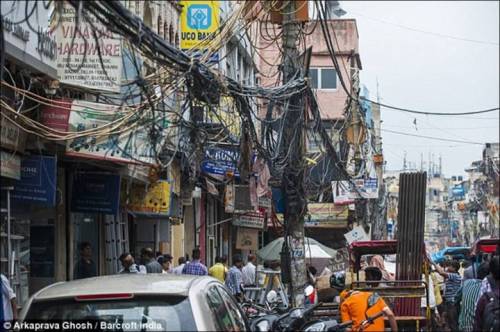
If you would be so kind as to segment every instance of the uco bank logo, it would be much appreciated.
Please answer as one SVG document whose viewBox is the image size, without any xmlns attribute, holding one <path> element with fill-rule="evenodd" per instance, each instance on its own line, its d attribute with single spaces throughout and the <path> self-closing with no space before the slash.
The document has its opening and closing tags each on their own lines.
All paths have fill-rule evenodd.
<svg viewBox="0 0 500 332">
<path fill-rule="evenodd" d="M 205 30 L 211 27 L 211 20 L 212 16 L 211 9 L 208 5 L 202 4 L 194 4 L 188 7 L 187 18 L 187 23 L 189 28 L 199 30 Z"/>
</svg>

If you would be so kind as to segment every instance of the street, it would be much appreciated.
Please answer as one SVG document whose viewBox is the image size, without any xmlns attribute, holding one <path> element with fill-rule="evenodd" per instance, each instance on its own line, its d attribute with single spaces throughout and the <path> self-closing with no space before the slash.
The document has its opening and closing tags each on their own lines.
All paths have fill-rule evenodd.
<svg viewBox="0 0 500 332">
<path fill-rule="evenodd" d="M 1 331 L 443 331 L 500 331 L 500 238 L 499 1 L 438 2 L 299 0 L 224 1 L 220 0 L 62 1 L 2 0 L 0 13 L 1 203 Z"/>
</svg>

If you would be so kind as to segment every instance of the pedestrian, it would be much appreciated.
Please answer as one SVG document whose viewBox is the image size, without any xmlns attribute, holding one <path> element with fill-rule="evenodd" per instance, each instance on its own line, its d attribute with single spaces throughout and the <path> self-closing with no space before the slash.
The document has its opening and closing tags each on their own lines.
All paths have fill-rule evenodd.
<svg viewBox="0 0 500 332">
<path fill-rule="evenodd" d="M 163 273 L 163 268 L 161 264 L 155 259 L 153 250 L 150 248 L 145 248 L 143 252 L 144 265 L 145 265 L 147 273 Z"/>
<path fill-rule="evenodd" d="M 8 278 L 2 274 L 0 274 L 2 294 L 2 302 L 0 310 L 1 310 L 0 321 L 2 329 L 4 326 L 4 322 L 11 322 L 17 320 L 17 308 L 16 297 L 15 293 L 11 287 Z"/>
<path fill-rule="evenodd" d="M 170 254 L 166 254 L 157 258 L 158 263 L 162 266 L 162 272 L 163 274 L 172 273 L 172 262 L 173 258 Z"/>
<path fill-rule="evenodd" d="M 242 297 L 242 291 L 243 279 L 241 270 L 243 266 L 243 262 L 240 254 L 235 254 L 233 257 L 233 266 L 229 270 L 225 283 L 225 284 L 233 295 L 239 300 L 243 300 Z"/>
<path fill-rule="evenodd" d="M 490 275 L 487 277 L 491 283 L 491 290 L 482 294 L 477 304 L 475 314 L 474 326 L 473 331 L 500 331 L 500 255 L 494 255 L 489 263 L 489 269 Z"/>
<path fill-rule="evenodd" d="M 223 263 L 222 264 L 222 259 L 220 256 L 216 256 L 215 259 L 215 264 L 209 269 L 208 274 L 213 277 L 217 279 L 221 282 L 224 283 L 226 276 L 226 269 Z"/>
<path fill-rule="evenodd" d="M 465 332 L 472 332 L 473 330 L 475 313 L 475 305 L 479 297 L 480 290 L 482 279 L 488 275 L 489 271 L 489 264 L 485 262 L 481 264 L 475 272 L 475 277 L 470 279 L 465 280 L 462 286 L 457 293 L 456 298 L 456 302 L 459 309 L 459 317 L 458 321 L 459 325 L 459 330 Z"/>
<path fill-rule="evenodd" d="M 482 260 L 482 255 L 483 254 L 479 253 L 470 257 L 471 264 L 466 268 L 465 268 L 463 276 L 463 282 L 464 282 L 469 279 L 477 279 L 477 271 Z"/>
<path fill-rule="evenodd" d="M 490 272 L 488 276 L 484 278 L 483 279 L 481 285 L 479 296 L 479 298 L 481 298 L 484 293 L 490 292 L 494 289 L 495 285 L 494 276 L 493 277 L 493 272 L 490 268 Z M 495 254 L 492 259 L 498 255 Z M 500 248 L 500 244 L 499 246 L 496 248 Z M 476 303 L 476 308 L 477 306 L 477 301 Z M 478 302 L 479 300 L 479 299 L 477 300 Z"/>
<path fill-rule="evenodd" d="M 182 274 L 197 275 L 207 275 L 208 271 L 205 265 L 201 263 L 200 259 L 201 255 L 200 249 L 198 248 L 194 248 L 192 252 L 192 261 L 188 263 L 183 267 Z"/>
<path fill-rule="evenodd" d="M 371 266 L 377 267 L 381 270 L 382 274 L 382 280 L 385 281 L 394 281 L 394 275 L 387 271 L 385 267 L 384 258 L 380 255 L 376 255 L 371 258 L 370 265 Z"/>
<path fill-rule="evenodd" d="M 249 287 L 254 287 L 256 284 L 256 256 L 253 254 L 249 254 L 247 257 L 247 263 L 242 269 L 243 285 Z"/>
<path fill-rule="evenodd" d="M 394 313 L 392 311 L 381 297 L 375 292 L 353 290 L 355 291 L 343 292 L 340 294 L 345 294 L 340 306 L 341 322 L 352 321 L 352 330 L 357 331 L 362 327 L 365 332 L 376 331 L 385 331 L 384 317 L 380 317 L 374 320 L 372 324 L 362 326 L 363 321 L 369 316 L 373 316 L 382 311 L 387 318 L 392 331 L 397 332 L 397 324 Z M 382 278 L 382 273 L 380 269 L 376 267 L 372 266 L 365 268 L 365 281 L 380 281 Z M 367 287 L 376 287 L 379 285 L 370 283 Z"/>
<path fill-rule="evenodd" d="M 130 253 L 126 252 L 120 255 L 119 260 L 121 262 L 122 268 L 119 272 L 119 274 L 134 273 L 144 274 L 147 272 L 145 266 L 141 265 L 137 265 L 133 257 Z"/>
<path fill-rule="evenodd" d="M 155 256 L 155 258 L 161 265 L 160 260 L 163 261 L 163 256 L 164 256 L 162 252 L 160 251 L 156 251 Z"/>
<path fill-rule="evenodd" d="M 173 267 L 172 273 L 176 275 L 181 275 L 186 262 L 186 258 L 183 256 L 182 256 L 178 258 L 178 266 L 174 268 Z"/>
<path fill-rule="evenodd" d="M 445 281 L 444 302 L 444 320 L 448 326 L 451 331 L 458 331 L 458 313 L 457 308 L 455 302 L 455 297 L 460 287 L 461 287 L 462 279 L 461 275 L 458 272 L 460 265 L 457 260 L 452 260 L 447 266 L 446 271 L 438 265 L 433 264 L 439 274 L 444 277 Z"/>
<path fill-rule="evenodd" d="M 78 261 L 75 265 L 73 276 L 74 279 L 80 279 L 93 277 L 97 276 L 97 270 L 95 262 L 92 259 L 92 248 L 90 242 L 83 242 L 78 245 L 79 251 L 79 255 L 80 257 Z"/>
</svg>

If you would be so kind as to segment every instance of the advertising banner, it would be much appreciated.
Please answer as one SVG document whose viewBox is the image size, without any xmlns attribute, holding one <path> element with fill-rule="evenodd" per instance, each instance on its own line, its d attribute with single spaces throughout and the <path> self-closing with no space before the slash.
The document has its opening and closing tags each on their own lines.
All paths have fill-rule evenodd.
<svg viewBox="0 0 500 332">
<path fill-rule="evenodd" d="M 57 15 L 58 26 L 56 31 L 57 49 L 57 70 L 58 78 L 62 83 L 92 89 L 118 93 L 120 89 L 122 69 L 122 49 L 120 36 L 112 33 L 110 29 L 102 24 L 89 12 L 85 20 L 81 20 L 76 26 L 76 12 L 74 7 L 69 4 L 65 3 L 60 15 Z M 102 65 L 99 56 L 99 52 L 102 58 Z M 87 21 L 90 20 L 95 29 Z"/>
<path fill-rule="evenodd" d="M 47 206 L 54 206 L 56 202 L 56 157 L 37 155 L 33 155 L 22 158 L 21 163 L 21 174 L 20 181 L 14 185 L 14 189 L 12 192 L 13 201 L 34 202 Z"/>
<path fill-rule="evenodd" d="M 129 203 L 127 207 L 132 212 L 148 213 L 161 214 L 167 216 L 171 214 L 172 198 L 172 184 L 168 181 L 160 180 L 149 186 L 148 190 L 143 186 L 133 186 L 130 192 Z"/>
<path fill-rule="evenodd" d="M 67 141 L 66 155 L 82 157 L 126 163 L 139 163 L 156 164 L 155 150 L 159 152 L 166 135 L 165 131 L 158 130 L 159 138 L 158 136 L 155 147 L 150 137 L 149 129 L 151 125 L 140 125 L 128 131 L 121 132 L 120 134 L 81 137 Z M 123 114 L 118 106 L 90 102 L 79 100 L 74 100 L 72 104 L 69 120 L 69 132 L 76 132 L 101 127 L 119 119 Z M 156 123 L 159 130 L 161 128 L 166 129 L 169 123 L 167 118 L 157 114 Z M 147 114 L 142 119 L 136 121 L 145 121 L 149 118 Z"/>
<path fill-rule="evenodd" d="M 78 212 L 101 213 L 113 215 L 118 214 L 120 189 L 120 175 L 98 172 L 79 172 L 74 175 L 72 188 L 71 209 L 72 212 Z"/>
<path fill-rule="evenodd" d="M 65 100 L 53 100 L 53 106 L 41 105 L 40 108 L 41 111 L 40 116 L 41 117 L 40 122 L 44 125 L 50 128 L 64 132 L 68 132 L 68 126 L 72 103 L 71 99 Z"/>
<path fill-rule="evenodd" d="M 347 206 L 341 205 L 337 205 L 333 203 L 309 203 L 308 208 L 309 216 L 305 220 L 305 227 L 332 228 L 344 228 L 347 226 L 348 210 Z"/>
</svg>

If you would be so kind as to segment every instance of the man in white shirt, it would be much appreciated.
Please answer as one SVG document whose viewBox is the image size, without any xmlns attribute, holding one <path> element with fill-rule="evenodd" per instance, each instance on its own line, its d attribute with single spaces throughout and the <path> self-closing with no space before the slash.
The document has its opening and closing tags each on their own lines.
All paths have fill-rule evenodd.
<svg viewBox="0 0 500 332">
<path fill-rule="evenodd" d="M 17 311 L 16 296 L 10 285 L 8 280 L 2 273 L 1 275 L 2 300 L 3 317 L 0 318 L 3 322 L 9 322 L 17 319 Z"/>
<path fill-rule="evenodd" d="M 176 275 L 181 275 L 184 267 L 186 263 L 186 258 L 182 256 L 178 258 L 178 263 L 179 265 L 177 267 L 173 268 L 171 273 L 175 274 Z"/>
<path fill-rule="evenodd" d="M 256 267 L 254 263 L 256 262 L 256 256 L 252 254 L 249 254 L 247 259 L 247 263 L 242 269 L 242 273 L 243 285 L 246 286 L 255 286 L 256 282 Z"/>
</svg>

